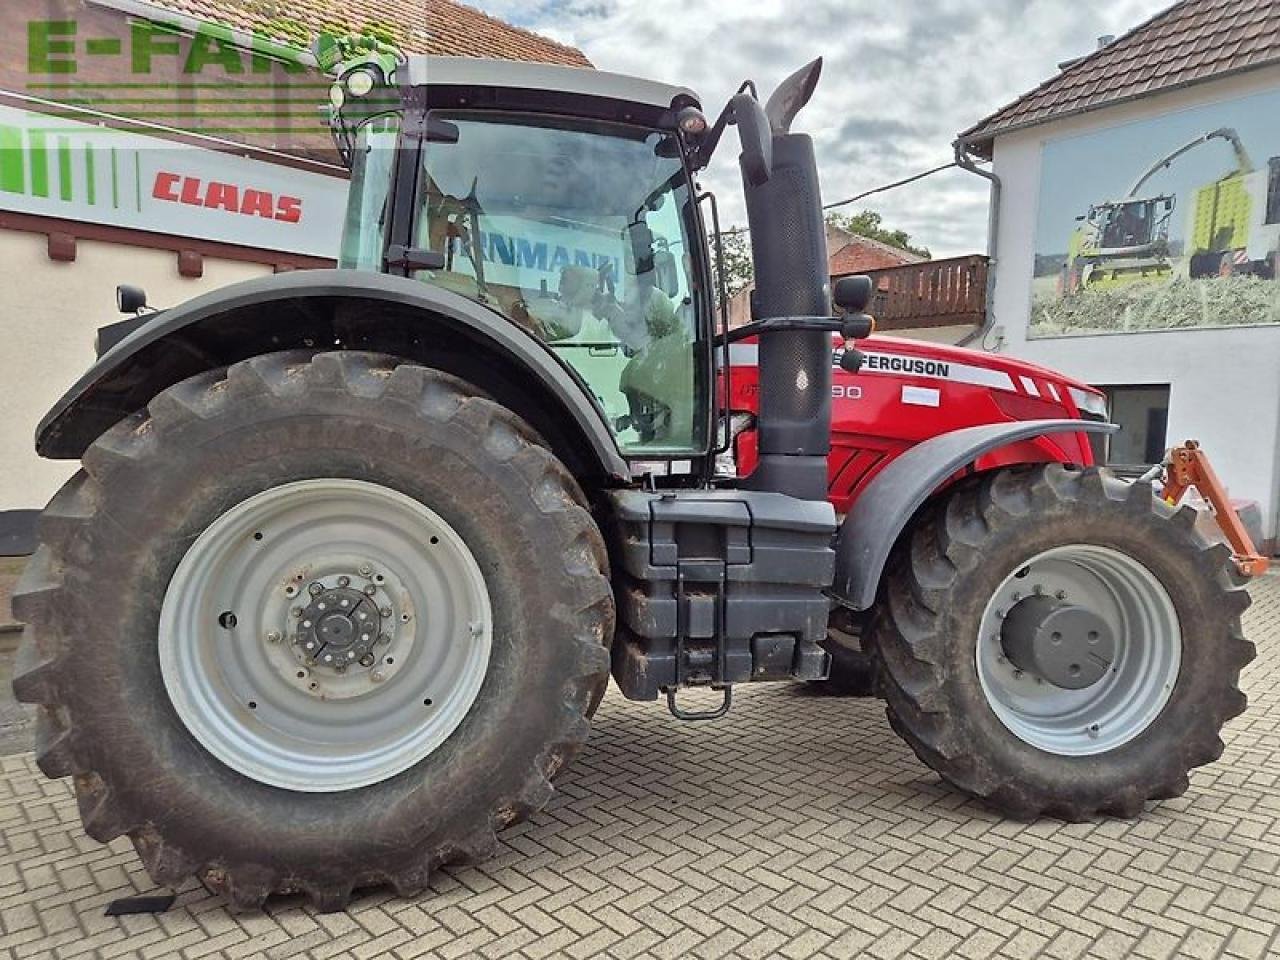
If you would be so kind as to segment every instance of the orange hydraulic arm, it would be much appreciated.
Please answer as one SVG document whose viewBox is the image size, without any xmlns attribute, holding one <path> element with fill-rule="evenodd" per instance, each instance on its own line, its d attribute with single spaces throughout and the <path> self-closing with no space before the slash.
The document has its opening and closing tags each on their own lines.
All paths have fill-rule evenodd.
<svg viewBox="0 0 1280 960">
<path fill-rule="evenodd" d="M 1189 488 L 1194 486 L 1211 505 L 1215 517 L 1233 552 L 1233 561 L 1242 577 L 1259 576 L 1269 568 L 1269 559 L 1259 554 L 1248 533 L 1227 499 L 1225 491 L 1198 442 L 1189 439 L 1183 445 L 1170 450 L 1163 465 L 1164 471 L 1163 498 L 1172 505 L 1179 503 Z"/>
</svg>

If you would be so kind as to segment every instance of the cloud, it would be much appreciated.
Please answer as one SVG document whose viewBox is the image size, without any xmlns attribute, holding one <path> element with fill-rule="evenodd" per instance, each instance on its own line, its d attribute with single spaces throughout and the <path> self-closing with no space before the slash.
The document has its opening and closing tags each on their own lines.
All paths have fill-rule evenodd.
<svg viewBox="0 0 1280 960">
<path fill-rule="evenodd" d="M 709 0 L 482 0 L 477 4 L 494 15 L 581 48 L 598 68 L 689 86 L 699 92 L 709 113 L 719 109 L 745 77 L 756 79 L 763 96 L 785 75 L 817 55 L 825 57 L 823 79 L 797 126 L 814 135 L 825 198 L 833 201 L 950 161 L 954 135 L 1057 72 L 1057 62 L 1091 51 L 1101 34 L 1121 34 L 1169 4 L 1167 0 L 915 0 L 889 4 L 876 0 L 760 0 L 748 4 Z M 987 184 L 971 174 L 954 169 L 854 205 L 879 210 L 889 225 L 905 230 L 940 256 L 982 251 L 986 243 Z M 717 193 L 725 220 L 743 222 L 734 150 L 723 148 L 703 182 Z"/>
</svg>

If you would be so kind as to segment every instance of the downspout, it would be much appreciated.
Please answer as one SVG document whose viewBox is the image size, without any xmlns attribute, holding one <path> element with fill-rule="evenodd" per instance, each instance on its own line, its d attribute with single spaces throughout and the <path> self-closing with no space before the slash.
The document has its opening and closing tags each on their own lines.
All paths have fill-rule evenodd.
<svg viewBox="0 0 1280 960">
<path fill-rule="evenodd" d="M 957 341 L 957 346 L 966 346 L 976 340 L 981 342 L 994 324 L 993 303 L 997 262 L 999 215 L 1002 190 L 1001 179 L 992 172 L 978 166 L 968 154 L 966 142 L 958 139 L 953 144 L 956 165 L 989 181 L 990 186 L 987 251 L 988 269 L 984 300 L 985 306 L 983 321 L 980 325 Z"/>
</svg>

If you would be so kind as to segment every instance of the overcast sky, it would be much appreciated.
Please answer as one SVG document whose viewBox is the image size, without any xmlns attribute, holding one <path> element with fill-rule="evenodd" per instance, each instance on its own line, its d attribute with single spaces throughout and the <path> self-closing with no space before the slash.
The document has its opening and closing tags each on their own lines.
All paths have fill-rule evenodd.
<svg viewBox="0 0 1280 960">
<path fill-rule="evenodd" d="M 755 78 L 764 98 L 780 78 L 817 55 L 826 58 L 817 94 L 796 125 L 815 136 L 825 201 L 830 202 L 950 161 L 955 135 L 1005 103 L 1054 75 L 1057 63 L 1093 49 L 1098 35 L 1123 33 L 1170 4 L 1169 0 L 756 0 L 472 0 L 489 13 L 581 48 L 597 67 L 690 86 L 701 95 L 708 114 L 718 110 L 744 77 Z M 906 229 L 938 257 L 980 251 L 986 246 L 987 182 L 961 170 L 951 170 L 856 204 L 880 211 L 889 225 Z M 734 150 L 722 149 L 707 179 L 731 221 L 742 221 Z"/>
</svg>

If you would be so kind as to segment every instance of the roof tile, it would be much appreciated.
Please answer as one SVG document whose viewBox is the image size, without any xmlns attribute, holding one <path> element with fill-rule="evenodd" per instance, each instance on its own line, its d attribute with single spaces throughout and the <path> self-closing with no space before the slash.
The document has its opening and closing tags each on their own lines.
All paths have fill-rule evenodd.
<svg viewBox="0 0 1280 960">
<path fill-rule="evenodd" d="M 1116 40 L 1073 63 L 1056 75 L 962 133 L 961 140 L 972 145 L 978 153 L 990 156 L 992 139 L 998 134 L 1113 103 L 1242 70 L 1280 62 L 1280 0 L 1181 0 Z"/>
<path fill-rule="evenodd" d="M 290 0 L 286 6 L 254 0 L 147 0 L 154 6 L 227 26 L 255 31 L 277 41 L 304 45 L 325 29 L 360 29 L 372 25 L 389 32 L 405 52 L 499 58 L 589 67 L 593 66 L 581 51 L 502 21 L 455 0 Z"/>
</svg>

